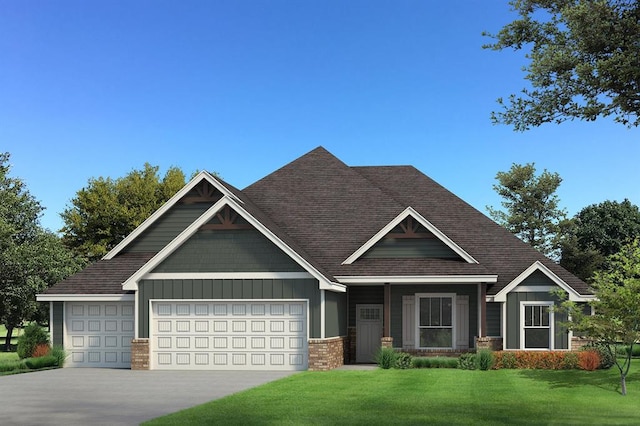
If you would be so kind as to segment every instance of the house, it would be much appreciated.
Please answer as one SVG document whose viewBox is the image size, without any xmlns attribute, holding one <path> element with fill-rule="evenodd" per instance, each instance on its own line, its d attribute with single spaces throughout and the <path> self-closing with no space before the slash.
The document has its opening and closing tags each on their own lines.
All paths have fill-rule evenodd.
<svg viewBox="0 0 640 426">
<path fill-rule="evenodd" d="M 99 261 L 37 296 L 39 301 L 50 302 L 52 341 L 69 351 L 68 366 L 146 369 L 194 369 L 323 370 L 354 362 L 371 362 L 380 346 L 391 346 L 415 353 L 458 353 L 482 346 L 497 349 L 557 350 L 572 348 L 572 334 L 559 326 L 563 316 L 549 309 L 558 300 L 549 290 L 563 289 L 571 300 L 585 302 L 592 298 L 586 284 L 524 243 L 412 166 L 349 167 L 320 146 L 242 190 L 203 171 Z"/>
</svg>

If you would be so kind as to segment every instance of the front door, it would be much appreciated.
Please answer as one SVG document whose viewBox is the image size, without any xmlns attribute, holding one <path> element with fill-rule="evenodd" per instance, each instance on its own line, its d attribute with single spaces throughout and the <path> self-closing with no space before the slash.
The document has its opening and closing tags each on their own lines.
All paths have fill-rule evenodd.
<svg viewBox="0 0 640 426">
<path fill-rule="evenodd" d="M 356 362 L 361 363 L 375 362 L 375 356 L 381 345 L 381 340 L 383 332 L 383 305 L 364 305 L 358 304 L 356 307 Z"/>
</svg>

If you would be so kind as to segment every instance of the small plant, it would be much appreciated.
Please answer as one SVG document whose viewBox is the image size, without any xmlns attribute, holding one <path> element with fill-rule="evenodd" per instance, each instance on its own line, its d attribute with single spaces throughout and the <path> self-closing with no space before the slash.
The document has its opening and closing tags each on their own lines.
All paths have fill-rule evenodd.
<svg viewBox="0 0 640 426">
<path fill-rule="evenodd" d="M 586 345 L 581 348 L 581 351 L 597 351 L 600 357 L 600 362 L 599 369 L 608 369 L 612 367 L 615 363 L 614 356 L 605 344 L 599 343 L 591 343 Z"/>
<path fill-rule="evenodd" d="M 503 352 L 502 359 L 502 368 L 509 369 L 515 369 L 517 366 L 517 359 L 515 353 L 511 352 Z"/>
<path fill-rule="evenodd" d="M 459 356 L 457 363 L 457 368 L 461 369 L 470 370 L 474 370 L 477 368 L 476 361 L 476 354 L 472 353 L 464 353 Z"/>
<path fill-rule="evenodd" d="M 579 368 L 579 356 L 577 352 L 566 352 L 562 363 L 562 369 L 575 369 Z"/>
<path fill-rule="evenodd" d="M 50 346 L 47 344 L 42 344 L 43 343 L 36 345 L 36 346 L 31 356 L 35 358 L 44 356 L 49 355 L 49 354 L 51 350 Z"/>
<path fill-rule="evenodd" d="M 581 369 L 588 371 L 593 371 L 599 368 L 601 362 L 599 353 L 596 351 L 583 351 L 579 353 L 578 360 L 578 364 Z"/>
<path fill-rule="evenodd" d="M 18 356 L 22 359 L 31 357 L 36 347 L 40 344 L 44 344 L 49 345 L 49 339 L 47 331 L 43 328 L 36 324 L 32 324 L 25 327 L 24 332 L 18 339 L 17 348 Z"/>
<path fill-rule="evenodd" d="M 407 353 L 402 352 L 396 354 L 395 364 L 395 368 L 402 369 L 406 369 L 411 368 L 412 364 L 412 357 L 411 355 Z"/>
<path fill-rule="evenodd" d="M 489 370 L 493 367 L 494 361 L 493 352 L 488 349 L 483 349 L 477 352 L 476 361 L 478 369 L 485 371 Z"/>
<path fill-rule="evenodd" d="M 414 357 L 412 363 L 413 368 L 457 368 L 458 364 L 458 359 L 451 357 Z"/>
<path fill-rule="evenodd" d="M 36 358 L 29 358 L 24 360 L 24 364 L 30 369 L 39 369 L 56 366 L 57 359 L 54 356 L 49 355 Z"/>
<path fill-rule="evenodd" d="M 376 353 L 376 362 L 379 367 L 383 369 L 389 369 L 394 367 L 396 359 L 397 353 L 393 348 L 387 347 L 383 347 Z"/>
<path fill-rule="evenodd" d="M 66 360 L 67 354 L 66 352 L 62 347 L 58 346 L 53 346 L 50 351 L 50 355 L 56 358 L 56 363 L 55 365 L 59 367 L 63 367 Z"/>
</svg>

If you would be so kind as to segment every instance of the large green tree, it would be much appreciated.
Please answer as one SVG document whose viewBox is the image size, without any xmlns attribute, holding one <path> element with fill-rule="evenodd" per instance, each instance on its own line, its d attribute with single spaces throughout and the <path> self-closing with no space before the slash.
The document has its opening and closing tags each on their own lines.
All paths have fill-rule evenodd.
<svg viewBox="0 0 640 426">
<path fill-rule="evenodd" d="M 21 179 L 10 176 L 9 153 L 0 153 L 0 320 L 7 330 L 5 343 L 8 350 L 14 329 L 23 323 L 34 319 L 37 311 L 36 294 L 80 269 L 83 263 L 64 247 L 59 237 L 39 226 L 39 218 L 43 209 L 39 203 L 30 193 Z"/>
<path fill-rule="evenodd" d="M 640 209 L 626 198 L 623 202 L 611 201 L 606 201 L 588 206 L 579 211 L 572 220 L 570 229 L 562 245 L 561 265 L 584 280 L 590 279 L 595 271 L 603 267 L 607 256 L 618 253 L 624 245 L 640 237 Z"/>
<path fill-rule="evenodd" d="M 133 170 L 125 176 L 115 179 L 102 177 L 89 179 L 87 186 L 79 190 L 61 215 L 64 222 L 62 230 L 64 243 L 80 255 L 91 261 L 99 259 L 124 238 L 174 194 L 185 185 L 185 175 L 179 168 L 171 167 L 162 178 L 158 173 L 159 168 L 146 163 L 141 170 Z"/>
<path fill-rule="evenodd" d="M 514 164 L 508 172 L 498 172 L 496 176 L 498 183 L 492 187 L 504 199 L 501 203 L 503 209 L 497 209 L 487 206 L 490 216 L 499 224 L 506 228 L 525 242 L 547 255 L 553 257 L 557 256 L 558 239 L 566 219 L 566 211 L 559 207 L 559 199 L 556 192 L 563 179 L 557 174 L 549 172 L 545 169 L 540 175 L 536 175 L 536 170 L 533 162 L 524 165 Z"/>
<path fill-rule="evenodd" d="M 640 247 L 638 240 L 623 246 L 619 252 L 608 257 L 607 268 L 596 272 L 591 285 L 596 299 L 590 303 L 593 308 L 594 315 L 586 315 L 583 308 L 574 302 L 565 302 L 564 307 L 570 315 L 570 321 L 569 326 L 574 332 L 583 334 L 605 345 L 612 356 L 620 373 L 622 395 L 626 395 L 626 378 L 630 370 L 633 347 L 640 342 Z M 619 353 L 620 345 L 625 345 L 629 349 Z"/>
<path fill-rule="evenodd" d="M 512 22 L 506 25 L 496 34 L 484 33 L 496 41 L 483 47 L 496 50 L 511 49 L 525 51 L 527 63 L 523 68 L 530 86 L 523 89 L 519 95 L 511 94 L 506 102 L 503 98 L 497 99 L 503 110 L 492 113 L 492 121 L 512 125 L 519 132 L 549 122 L 560 122 L 576 119 L 592 121 L 599 117 L 613 116 L 614 120 L 628 126 L 639 126 L 640 119 L 640 2 L 633 0 L 512 0 L 508 3 L 519 16 Z"/>
</svg>

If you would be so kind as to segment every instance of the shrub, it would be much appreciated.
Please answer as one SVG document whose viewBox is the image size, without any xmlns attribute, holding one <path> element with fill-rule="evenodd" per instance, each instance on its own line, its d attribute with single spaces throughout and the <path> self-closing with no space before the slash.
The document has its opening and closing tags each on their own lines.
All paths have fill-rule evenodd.
<svg viewBox="0 0 640 426">
<path fill-rule="evenodd" d="M 20 360 L 16 361 L 14 360 L 12 361 L 8 361 L 0 362 L 0 372 L 18 371 L 27 369 L 27 366 L 25 364 L 24 360 Z"/>
<path fill-rule="evenodd" d="M 470 370 L 474 370 L 477 368 L 476 363 L 476 354 L 472 353 L 464 353 L 459 356 L 457 363 L 457 368 L 461 369 Z"/>
<path fill-rule="evenodd" d="M 566 352 L 564 356 L 564 359 L 562 363 L 562 369 L 575 369 L 579 368 L 579 357 L 577 352 Z"/>
<path fill-rule="evenodd" d="M 599 369 L 609 369 L 615 364 L 615 360 L 613 354 L 609 350 L 605 344 L 599 343 L 591 343 L 586 345 L 581 348 L 581 351 L 595 351 L 599 354 L 600 358 L 600 362 Z"/>
<path fill-rule="evenodd" d="M 397 353 L 393 348 L 387 347 L 383 347 L 379 349 L 376 355 L 376 362 L 379 367 L 385 369 L 389 369 L 394 367 Z"/>
<path fill-rule="evenodd" d="M 640 357 L 640 345 L 636 344 L 635 343 L 633 347 L 631 350 L 631 356 L 634 357 Z M 624 346 L 624 350 L 623 348 L 625 354 L 629 354 L 630 350 L 630 347 L 628 346 Z"/>
<path fill-rule="evenodd" d="M 49 339 L 47 331 L 35 323 L 25 327 L 23 334 L 18 338 L 17 349 L 18 356 L 22 359 L 31 357 L 36 347 L 40 344 L 49 344 Z"/>
<path fill-rule="evenodd" d="M 30 369 L 39 369 L 56 366 L 57 361 L 56 357 L 50 355 L 34 358 L 29 358 L 24 361 L 25 365 Z"/>
<path fill-rule="evenodd" d="M 583 351 L 579 352 L 578 360 L 578 364 L 581 369 L 589 371 L 593 371 L 599 368 L 600 364 L 600 354 L 596 351 L 592 351 L 586 350 L 588 351 Z"/>
<path fill-rule="evenodd" d="M 476 363 L 479 369 L 485 371 L 489 370 L 493 367 L 494 361 L 493 352 L 488 349 L 481 349 L 476 355 Z"/>
<path fill-rule="evenodd" d="M 554 370 L 578 368 L 579 356 L 577 352 L 563 351 L 501 351 L 494 353 L 494 369 L 501 369 L 515 368 L 520 369 L 543 369 Z"/>
<path fill-rule="evenodd" d="M 66 352 L 62 347 L 58 346 L 55 346 L 51 348 L 50 355 L 56 358 L 56 366 L 61 367 L 63 367 L 66 360 L 67 353 Z"/>
<path fill-rule="evenodd" d="M 458 359 L 451 357 L 414 357 L 412 364 L 413 368 L 458 368 Z"/>
<path fill-rule="evenodd" d="M 34 350 L 31 356 L 35 358 L 45 356 L 49 354 L 51 350 L 50 346 L 47 344 L 38 344 L 34 349 Z"/>
<path fill-rule="evenodd" d="M 410 354 L 406 353 L 397 353 L 396 355 L 395 364 L 395 368 L 402 369 L 406 369 L 411 368 L 412 364 L 412 357 Z"/>
</svg>

